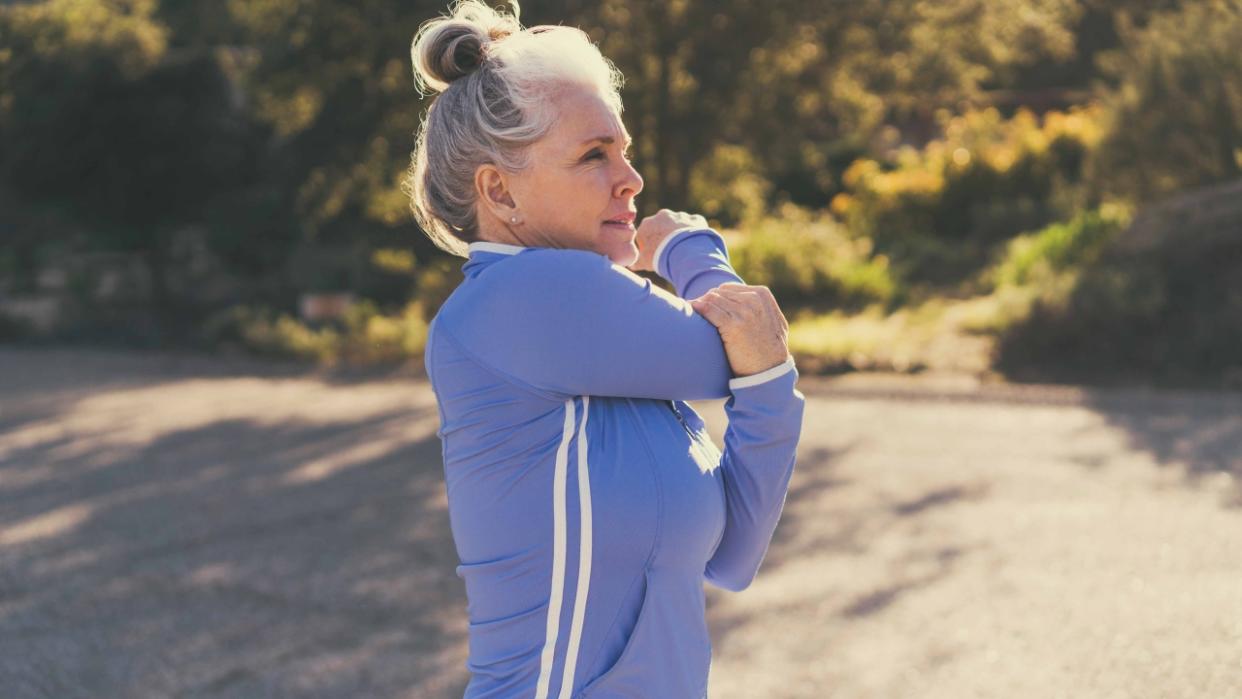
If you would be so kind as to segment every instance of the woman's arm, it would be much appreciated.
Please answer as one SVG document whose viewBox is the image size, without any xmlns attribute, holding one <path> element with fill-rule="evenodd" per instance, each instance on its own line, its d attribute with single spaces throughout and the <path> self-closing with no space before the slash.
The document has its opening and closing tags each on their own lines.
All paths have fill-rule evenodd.
<svg viewBox="0 0 1242 699">
<path fill-rule="evenodd" d="M 791 357 L 783 364 L 753 376 L 735 378 L 731 381 L 732 395 L 725 405 L 729 425 L 724 438 L 725 447 L 720 466 L 726 501 L 726 519 L 723 534 L 705 569 L 705 578 L 714 585 L 732 591 L 740 591 L 749 586 L 758 571 L 780 517 L 794 468 L 796 449 L 800 437 L 805 398 L 795 387 L 798 374 Z"/>
<path fill-rule="evenodd" d="M 487 369 L 533 392 L 558 401 L 578 395 L 694 400 L 727 397 L 732 374 L 718 330 L 687 303 L 596 252 L 564 249 L 536 249 L 496 263 L 460 290 L 459 308 L 466 310 L 441 319 L 436 326 Z M 680 243 L 662 263 L 673 279 L 705 278 L 695 266 L 703 257 L 678 254 Z"/>
<path fill-rule="evenodd" d="M 710 227 L 703 216 L 686 212 L 661 209 L 656 213 L 643 219 L 636 231 L 635 239 L 640 255 L 628 270 L 654 272 L 671 283 L 677 296 L 684 299 L 695 298 L 726 282 L 742 283 L 742 279 L 731 266 L 726 245 L 722 236 Z"/>
<path fill-rule="evenodd" d="M 675 232 L 665 238 L 656 250 L 654 256 L 654 266 L 657 273 L 672 284 L 678 296 L 686 300 L 696 298 L 726 282 L 745 283 L 731 266 L 725 241 L 718 232 L 710 228 L 687 228 Z"/>
<path fill-rule="evenodd" d="M 691 304 L 718 328 L 733 371 L 740 375 L 729 382 L 733 397 L 725 405 L 729 421 L 720 468 L 726 499 L 726 521 L 722 536 L 705 569 L 705 577 L 717 586 L 736 591 L 746 588 L 757 573 L 783 508 L 800 435 L 805 397 L 794 388 L 798 375 L 788 348 L 788 323 L 768 287 L 726 283 L 696 299 Z"/>
</svg>

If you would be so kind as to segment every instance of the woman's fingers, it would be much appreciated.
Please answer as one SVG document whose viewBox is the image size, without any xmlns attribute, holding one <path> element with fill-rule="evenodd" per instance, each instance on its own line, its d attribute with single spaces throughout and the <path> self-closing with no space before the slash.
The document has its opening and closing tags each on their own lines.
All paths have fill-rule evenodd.
<svg viewBox="0 0 1242 699">
<path fill-rule="evenodd" d="M 725 322 L 755 323 L 764 318 L 777 325 L 787 328 L 787 323 L 774 297 L 767 287 L 747 285 L 729 282 L 710 290 L 700 297 L 691 301 L 692 308 L 700 312 L 719 327 Z"/>
<path fill-rule="evenodd" d="M 692 308 L 719 329 L 733 320 L 732 314 L 724 306 L 719 296 L 714 296 L 709 293 L 690 301 Z"/>
<path fill-rule="evenodd" d="M 731 283 L 727 285 L 722 285 L 707 293 L 713 293 L 722 300 L 726 307 L 734 311 L 734 315 L 741 315 L 751 317 L 765 312 L 765 305 L 758 287 Z"/>
<path fill-rule="evenodd" d="M 760 285 L 746 285 L 730 282 L 721 285 L 712 290 L 724 297 L 743 303 L 755 315 L 768 315 L 779 320 L 780 325 L 787 330 L 788 324 L 774 296 L 768 287 Z"/>
<path fill-rule="evenodd" d="M 727 282 L 691 301 L 691 306 L 718 329 L 734 376 L 749 376 L 777 365 L 788 356 L 788 326 L 774 298 L 766 287 Z"/>
<path fill-rule="evenodd" d="M 717 293 L 713 290 L 706 293 L 701 297 L 691 301 L 692 307 L 703 315 L 718 328 L 723 328 L 736 324 L 748 322 L 755 317 L 754 309 L 748 307 L 748 303 L 734 296 Z"/>
</svg>

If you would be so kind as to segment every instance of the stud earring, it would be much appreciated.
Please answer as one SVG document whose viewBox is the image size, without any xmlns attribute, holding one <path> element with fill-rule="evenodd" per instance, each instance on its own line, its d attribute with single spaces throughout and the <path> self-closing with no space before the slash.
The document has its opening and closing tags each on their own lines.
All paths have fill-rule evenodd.
<svg viewBox="0 0 1242 699">
<path fill-rule="evenodd" d="M 517 218 L 518 217 L 514 216 L 510 218 L 511 222 L 511 223 L 516 224 L 517 222 Z"/>
</svg>

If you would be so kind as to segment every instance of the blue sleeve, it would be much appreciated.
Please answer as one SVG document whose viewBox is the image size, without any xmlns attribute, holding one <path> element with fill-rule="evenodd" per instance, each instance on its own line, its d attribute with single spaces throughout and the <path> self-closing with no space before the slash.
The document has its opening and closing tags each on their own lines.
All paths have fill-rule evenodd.
<svg viewBox="0 0 1242 699">
<path fill-rule="evenodd" d="M 728 420 L 724 451 L 720 465 L 726 500 L 726 518 L 723 534 L 705 568 L 705 578 L 714 585 L 732 591 L 739 591 L 749 586 L 759 569 L 781 514 L 794 468 L 797 445 L 800 437 L 805 398 L 795 387 L 798 375 L 791 356 L 785 363 L 761 373 L 731 380 L 732 397 L 724 404 Z"/>
<path fill-rule="evenodd" d="M 675 232 L 664 239 L 654 254 L 654 266 L 657 273 L 673 285 L 678 296 L 683 299 L 693 299 L 726 282 L 745 283 L 730 265 L 727 248 L 722 236 L 716 230 L 687 228 Z"/>
<path fill-rule="evenodd" d="M 732 373 L 718 330 L 687 303 L 597 252 L 563 249 L 540 249 L 517 254 L 482 273 L 464 300 L 469 312 L 455 317 L 442 329 L 478 362 L 499 375 L 542 396 L 559 401 L 578 395 L 694 400 L 727 397 Z M 697 276 L 695 270 L 685 268 L 695 262 L 689 257 L 671 260 L 676 278 Z"/>
</svg>

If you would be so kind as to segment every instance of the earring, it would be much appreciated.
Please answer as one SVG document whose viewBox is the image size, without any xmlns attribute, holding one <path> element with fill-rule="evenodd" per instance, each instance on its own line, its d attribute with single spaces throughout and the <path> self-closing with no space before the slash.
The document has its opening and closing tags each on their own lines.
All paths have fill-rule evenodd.
<svg viewBox="0 0 1242 699">
<path fill-rule="evenodd" d="M 518 217 L 514 216 L 510 218 L 511 223 L 516 224 L 517 222 L 517 218 Z"/>
</svg>

